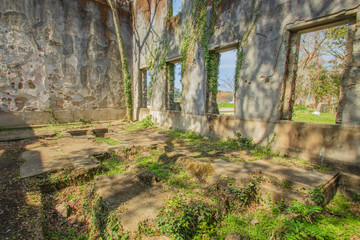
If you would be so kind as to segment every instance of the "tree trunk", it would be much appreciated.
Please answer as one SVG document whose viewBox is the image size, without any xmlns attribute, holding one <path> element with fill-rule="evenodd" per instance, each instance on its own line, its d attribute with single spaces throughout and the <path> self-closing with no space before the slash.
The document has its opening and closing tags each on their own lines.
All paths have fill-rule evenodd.
<svg viewBox="0 0 360 240">
<path fill-rule="evenodd" d="M 115 0 L 107 0 L 112 12 L 115 29 L 117 38 L 118 47 L 120 55 L 122 66 L 123 79 L 124 83 L 125 91 L 125 97 L 127 110 L 126 114 L 127 120 L 131 120 L 132 118 L 132 96 L 131 77 L 128 69 L 127 60 L 127 59 L 125 55 L 125 52 L 123 40 L 120 28 L 119 15 L 118 17 L 117 6 L 117 1 Z"/>
</svg>

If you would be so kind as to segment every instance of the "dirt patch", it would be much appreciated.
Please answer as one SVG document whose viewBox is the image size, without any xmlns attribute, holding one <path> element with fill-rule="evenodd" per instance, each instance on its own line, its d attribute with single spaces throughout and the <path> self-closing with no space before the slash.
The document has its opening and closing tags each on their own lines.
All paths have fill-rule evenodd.
<svg viewBox="0 0 360 240">
<path fill-rule="evenodd" d="M 0 168 L 2 172 L 0 176 L 0 233 L 1 239 L 37 239 L 41 238 L 41 228 L 38 221 L 40 216 L 39 200 L 40 194 L 38 190 L 32 186 L 25 180 L 19 178 L 20 167 L 22 163 L 19 157 L 24 150 L 26 145 L 31 144 L 36 142 L 36 140 L 24 140 L 22 141 L 17 141 L 4 143 L 0 143 L 0 147 L 2 150 L 0 154 Z"/>
</svg>

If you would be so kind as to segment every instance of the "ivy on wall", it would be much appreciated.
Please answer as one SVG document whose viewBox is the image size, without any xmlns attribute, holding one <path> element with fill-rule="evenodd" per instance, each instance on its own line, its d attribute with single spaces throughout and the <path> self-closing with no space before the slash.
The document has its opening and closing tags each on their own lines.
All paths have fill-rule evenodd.
<svg viewBox="0 0 360 240">
<path fill-rule="evenodd" d="M 207 76 L 208 104 L 207 108 L 209 113 L 218 113 L 216 96 L 218 92 L 218 79 L 220 59 L 219 53 L 210 50 L 209 47 L 211 39 L 215 32 L 215 25 L 219 8 L 223 0 L 192 0 L 188 6 L 184 6 L 183 11 L 186 12 L 186 17 L 183 21 L 181 31 L 176 33 L 181 40 L 180 47 L 182 67 L 182 76 L 188 68 L 193 59 L 193 56 L 198 45 L 201 45 L 204 51 L 205 65 Z M 250 17 L 251 23 L 239 39 L 236 64 L 235 77 L 235 91 L 237 91 L 239 84 L 239 77 L 243 64 L 244 49 L 249 37 L 253 30 L 259 16 L 259 10 L 261 6 L 261 0 L 251 0 L 252 8 Z M 158 43 L 154 43 L 151 47 L 150 56 L 148 60 L 148 64 L 151 76 L 151 86 L 156 82 L 155 75 L 166 65 L 166 61 L 169 51 L 169 40 L 167 35 Z M 168 89 L 167 104 L 170 103 L 169 97 L 172 93 L 170 87 L 174 80 L 173 75 L 173 69 L 168 64 L 167 69 Z M 172 1 L 168 0 L 169 5 L 167 18 L 170 18 L 172 14 Z"/>
</svg>

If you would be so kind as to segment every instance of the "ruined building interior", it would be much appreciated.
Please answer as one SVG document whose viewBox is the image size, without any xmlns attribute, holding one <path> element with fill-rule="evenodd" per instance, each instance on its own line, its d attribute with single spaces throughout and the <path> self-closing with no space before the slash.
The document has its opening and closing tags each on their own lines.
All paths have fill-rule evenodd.
<svg viewBox="0 0 360 240">
<path fill-rule="evenodd" d="M 121 0 L 2 0 L 0 4 L 0 129 L 4 130 L 44 125 L 54 121 L 61 124 L 81 121 L 115 121 L 126 119 L 133 121 L 142 121 L 150 116 L 159 126 L 189 132 L 211 138 L 227 139 L 239 136 L 250 139 L 260 146 L 265 146 L 273 138 L 272 149 L 284 155 L 295 156 L 310 162 L 327 165 L 352 176 L 356 184 L 350 189 L 360 189 L 360 6 L 359 0 L 248 0 L 244 1 L 224 0 L 211 1 L 199 0 Z M 347 24 L 346 49 L 340 81 L 339 103 L 336 109 L 336 124 L 324 124 L 292 121 L 301 34 L 337 26 Z M 232 50 L 236 51 L 233 100 L 234 104 L 233 115 L 221 115 L 217 103 L 220 54 Z M 160 135 L 155 138 L 137 137 L 123 132 L 118 141 L 142 142 L 146 145 L 163 139 Z M 69 148 L 63 141 L 62 151 L 80 159 L 83 153 L 74 153 L 76 145 L 80 147 L 88 144 L 84 139 Z M 39 151 L 41 156 L 50 156 L 54 158 L 56 154 Z M 97 149 L 94 145 L 93 155 L 110 149 Z M 213 166 L 225 171 L 220 162 L 215 162 Z M 11 137 L 0 134 L 1 141 L 8 141 Z M 122 133 L 106 132 L 115 138 Z M 35 176 L 36 170 L 29 172 L 27 176 Z M 342 181 L 339 174 L 336 178 L 337 184 Z M 181 87 L 180 97 L 174 92 Z M 68 167 L 63 159 L 57 158 L 65 164 L 59 167 Z M 27 157 L 34 160 L 34 151 Z M 84 166 L 79 160 L 74 165 Z"/>
</svg>

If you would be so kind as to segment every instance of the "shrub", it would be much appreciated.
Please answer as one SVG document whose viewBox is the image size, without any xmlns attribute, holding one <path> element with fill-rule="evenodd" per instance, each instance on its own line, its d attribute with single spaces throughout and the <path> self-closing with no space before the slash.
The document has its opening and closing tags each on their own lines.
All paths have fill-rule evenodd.
<svg viewBox="0 0 360 240">
<path fill-rule="evenodd" d="M 159 214 L 157 223 L 160 230 L 165 234 L 169 234 L 175 237 L 175 239 L 191 239 L 195 236 L 203 233 L 207 233 L 212 232 L 213 226 L 215 222 L 216 216 L 216 211 L 213 206 L 210 205 L 201 200 L 190 200 L 180 196 L 171 199 L 164 205 Z"/>
</svg>

